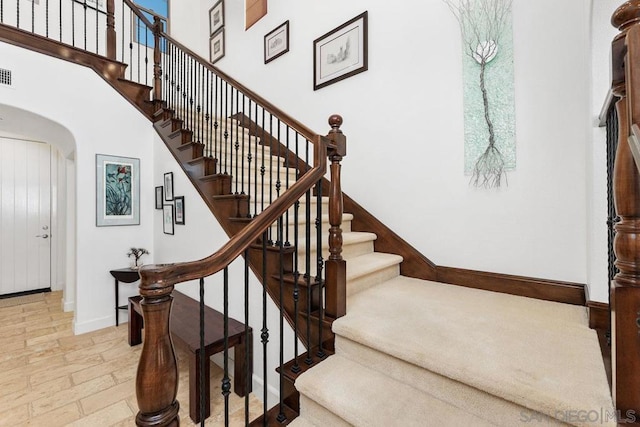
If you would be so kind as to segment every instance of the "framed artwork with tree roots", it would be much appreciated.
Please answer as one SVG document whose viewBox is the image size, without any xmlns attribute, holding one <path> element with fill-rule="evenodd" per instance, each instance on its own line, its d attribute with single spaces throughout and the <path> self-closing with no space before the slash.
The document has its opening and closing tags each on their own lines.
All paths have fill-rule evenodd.
<svg viewBox="0 0 640 427">
<path fill-rule="evenodd" d="M 512 0 L 442 0 L 447 4 L 459 23 L 462 37 L 465 144 L 465 174 L 471 175 L 470 184 L 476 187 L 495 188 L 508 184 L 506 172 L 516 168 L 513 46 L 511 9 Z"/>
</svg>

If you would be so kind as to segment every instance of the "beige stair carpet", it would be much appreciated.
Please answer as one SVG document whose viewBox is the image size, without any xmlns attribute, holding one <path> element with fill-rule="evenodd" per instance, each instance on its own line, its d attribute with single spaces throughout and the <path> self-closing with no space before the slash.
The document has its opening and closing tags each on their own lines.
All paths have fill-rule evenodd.
<svg viewBox="0 0 640 427">
<path fill-rule="evenodd" d="M 612 414 L 613 408 L 596 334 L 588 328 L 584 307 L 574 306 L 430 282 L 400 276 L 349 297 L 348 315 L 334 322 L 333 331 L 338 335 L 396 358 L 506 400 L 527 409 L 564 420 L 573 411 L 593 411 Z M 574 425 L 594 425 L 575 419 Z M 598 419 L 598 425 L 607 425 L 606 419 Z"/>
</svg>

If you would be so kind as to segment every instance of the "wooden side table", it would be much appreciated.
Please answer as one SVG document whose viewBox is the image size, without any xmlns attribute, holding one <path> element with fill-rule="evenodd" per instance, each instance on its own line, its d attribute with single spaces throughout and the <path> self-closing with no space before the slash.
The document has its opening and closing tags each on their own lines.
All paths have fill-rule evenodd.
<svg viewBox="0 0 640 427">
<path fill-rule="evenodd" d="M 115 312 L 116 326 L 120 325 L 119 324 L 119 310 L 127 310 L 128 308 L 127 304 L 118 306 L 119 296 L 119 282 L 128 283 L 132 283 L 137 281 L 140 279 L 138 270 L 130 268 L 123 268 L 121 269 L 110 270 L 110 274 L 115 278 Z"/>
</svg>

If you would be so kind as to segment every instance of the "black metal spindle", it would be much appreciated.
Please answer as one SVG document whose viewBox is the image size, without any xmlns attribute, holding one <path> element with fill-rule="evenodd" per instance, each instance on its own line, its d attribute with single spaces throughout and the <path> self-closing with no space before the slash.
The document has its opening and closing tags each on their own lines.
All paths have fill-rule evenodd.
<svg viewBox="0 0 640 427">
<path fill-rule="evenodd" d="M 244 255 L 244 327 L 244 333 L 245 345 L 247 349 L 254 347 L 248 343 L 251 338 L 249 332 L 249 250 L 245 248 Z M 250 354 L 249 350 L 244 352 L 245 359 L 244 364 L 245 368 L 245 372 L 244 376 L 247 382 L 252 381 L 252 378 L 250 366 Z M 244 401 L 245 409 L 245 426 L 249 426 L 249 392 L 246 392 Z M 246 391 L 250 389 L 248 383 L 245 387 Z"/>
<path fill-rule="evenodd" d="M 206 132 L 206 144 L 205 151 L 206 149 L 207 156 L 214 157 L 211 153 L 211 129 L 212 125 L 211 114 L 212 109 L 211 106 L 211 71 L 207 69 L 206 76 L 206 87 L 205 91 L 206 99 L 206 112 L 205 116 Z"/>
<path fill-rule="evenodd" d="M 141 57 L 140 53 L 141 45 L 141 37 L 140 33 L 141 29 L 141 22 L 140 18 L 136 15 L 136 34 L 137 56 L 137 82 L 141 81 L 140 75 L 141 65 Z"/>
<path fill-rule="evenodd" d="M 231 193 L 238 194 L 237 189 L 238 180 L 237 173 L 237 141 L 233 138 L 237 136 L 237 131 L 234 135 L 234 128 L 233 123 L 228 123 L 230 135 L 229 146 L 230 167 L 229 168 L 230 173 L 235 175 L 235 184 Z M 229 111 L 225 118 L 227 123 L 233 115 L 234 95 L 235 88 L 231 85 L 230 106 Z M 235 153 L 236 159 L 235 166 L 236 164 L 235 174 L 234 171 L 234 151 Z"/>
<path fill-rule="evenodd" d="M 317 189 L 316 199 L 317 197 L 316 216 L 316 222 L 317 268 L 317 274 L 316 278 L 318 283 L 319 295 L 318 328 L 318 347 L 317 356 L 321 358 L 325 357 L 322 340 L 323 334 L 324 303 L 323 292 L 324 283 L 323 276 L 323 269 L 324 263 L 322 253 L 322 245 L 323 241 L 322 234 L 322 180 L 319 180 L 316 187 Z"/>
<path fill-rule="evenodd" d="M 49 37 L 49 0 L 46 0 L 45 3 L 45 33 L 46 37 Z M 1 9 L 1 4 L 0 7 Z M 1 17 L 0 20 L 1 22 Z"/>
<path fill-rule="evenodd" d="M 83 34 L 84 44 L 84 50 L 87 50 L 87 5 L 86 0 L 84 0 L 83 7 L 83 22 L 84 30 Z"/>
<path fill-rule="evenodd" d="M 231 171 L 228 170 L 228 161 L 227 157 L 229 149 L 229 144 L 228 137 L 229 139 L 228 120 L 228 105 L 229 101 L 228 94 L 228 84 L 225 80 L 224 87 L 224 114 L 221 120 L 224 120 L 224 129 L 223 140 L 224 152 L 223 156 L 224 162 L 224 174 L 229 174 Z"/>
<path fill-rule="evenodd" d="M 31 32 L 34 33 L 35 29 L 35 0 L 31 0 Z"/>
<path fill-rule="evenodd" d="M 221 161 L 221 157 L 218 152 L 218 132 L 219 124 L 218 120 L 219 116 L 218 111 L 219 105 L 219 101 L 221 97 L 221 90 L 219 94 L 218 87 L 219 78 L 216 74 L 215 78 L 214 91 L 214 100 L 213 98 L 214 106 L 214 115 L 213 119 L 214 123 L 213 138 L 213 142 L 214 154 L 217 160 L 217 173 L 220 173 Z"/>
<path fill-rule="evenodd" d="M 133 39 L 132 41 L 133 35 L 133 30 L 132 30 L 129 35 L 129 52 L 130 56 L 129 60 L 130 80 L 133 80 Z M 134 20 L 133 13 L 134 12 L 130 11 L 130 28 L 134 29 Z"/>
<path fill-rule="evenodd" d="M 618 118 L 616 108 L 612 105 L 607 113 L 606 130 L 606 150 L 607 172 L 607 193 L 608 215 L 607 221 L 608 235 L 608 283 L 610 288 L 611 282 L 619 271 L 615 264 L 614 241 L 616 232 L 614 227 L 620 220 L 616 213 L 614 201 L 613 186 L 614 165 L 618 142 L 619 133 L 618 126 Z"/>
<path fill-rule="evenodd" d="M 289 160 L 289 130 L 290 130 L 287 124 L 285 128 L 286 130 L 286 137 L 285 164 L 284 169 L 286 173 L 285 178 L 285 190 L 289 189 L 289 173 L 290 169 Z M 290 246 L 289 231 L 289 210 L 287 210 L 285 214 L 285 221 L 287 225 L 286 231 L 285 242 L 285 246 Z"/>
<path fill-rule="evenodd" d="M 201 426 L 204 426 L 206 401 L 205 400 L 205 380 L 204 376 L 205 370 L 205 364 L 209 362 L 206 356 L 205 347 L 205 304 L 204 300 L 205 296 L 204 282 L 204 278 L 200 278 L 199 283 L 199 327 L 200 337 L 199 346 L 199 366 L 200 374 L 198 379 L 200 390 L 200 416 Z"/>
<path fill-rule="evenodd" d="M 276 419 L 281 423 L 285 421 L 286 417 L 283 410 L 284 408 L 284 339 L 284 259 L 283 230 L 283 217 L 279 216 L 277 224 L 277 237 L 279 253 L 279 305 L 280 309 L 279 324 L 279 332 L 280 336 L 279 343 L 279 412 Z"/>
<path fill-rule="evenodd" d="M 125 62 L 124 57 L 125 59 L 125 36 L 124 38 L 125 33 L 124 28 L 125 30 L 125 4 L 123 1 L 121 4 L 121 27 L 120 34 L 122 47 L 121 54 L 121 62 Z"/>
<path fill-rule="evenodd" d="M 293 293 L 294 307 L 294 363 L 290 370 L 294 373 L 299 373 L 301 369 L 298 362 L 298 338 L 299 334 L 298 329 L 299 303 L 299 281 L 300 277 L 299 268 L 298 249 L 299 243 L 299 223 L 298 218 L 300 201 L 296 201 L 294 205 L 294 249 L 293 260 L 294 264 L 293 268 L 294 274 L 294 289 Z M 309 287 L 306 292 L 310 292 Z"/>
<path fill-rule="evenodd" d="M 144 58 L 145 66 L 145 85 L 148 85 L 148 65 L 149 61 L 148 58 L 149 46 L 148 39 L 149 29 L 145 22 L 145 60 Z"/>
<path fill-rule="evenodd" d="M 197 88 L 198 100 L 197 110 L 198 116 L 198 137 L 197 142 L 201 143 L 203 139 L 205 121 L 203 116 L 204 110 L 203 106 L 204 100 L 204 93 L 203 91 L 205 70 L 203 65 L 199 63 L 198 64 L 199 71 L 198 76 L 198 90 Z"/>
<path fill-rule="evenodd" d="M 95 11 L 95 18 L 96 16 L 95 25 L 96 48 L 95 53 L 99 55 L 99 17 L 98 4 L 96 4 Z"/>
<path fill-rule="evenodd" d="M 20 28 L 20 0 L 16 0 L 16 16 L 17 28 Z"/>
<path fill-rule="evenodd" d="M 221 387 L 224 398 L 224 404 L 225 426 L 229 426 L 229 397 L 231 386 L 229 376 L 229 368 L 228 364 L 229 358 L 229 293 L 229 278 L 228 267 L 224 267 L 224 294 L 223 298 L 224 308 L 224 374 Z"/>
<path fill-rule="evenodd" d="M 269 204 L 273 203 L 273 152 L 274 154 L 273 145 L 273 116 L 270 112 L 269 117 Z"/>
<path fill-rule="evenodd" d="M 241 129 L 242 135 L 242 146 L 241 157 L 242 161 L 241 166 L 241 189 L 240 194 L 245 194 L 245 171 L 244 167 L 245 151 L 245 145 L 247 142 L 245 138 L 246 134 L 245 129 L 243 128 Z M 242 101 L 243 111 L 245 106 L 245 94 L 243 93 L 242 97 Z M 236 123 L 238 127 L 239 122 L 237 119 Z M 238 110 L 238 115 L 240 112 Z"/>
<path fill-rule="evenodd" d="M 231 126 L 232 136 L 232 140 L 234 140 L 235 156 L 235 194 L 239 194 L 238 188 L 240 179 L 239 174 L 239 165 L 238 167 L 239 159 L 239 154 L 240 145 L 238 137 L 238 120 L 234 120 Z M 235 97 L 236 107 L 235 111 L 239 111 L 239 105 L 238 107 L 239 97 L 239 91 L 235 89 Z M 233 93 L 234 89 L 232 86 L 232 106 L 233 104 Z M 233 133 L 235 129 L 235 134 Z"/>
<path fill-rule="evenodd" d="M 265 205 L 264 207 L 265 201 L 265 185 L 264 181 L 266 169 L 265 166 L 265 111 L 263 107 L 262 112 L 262 117 L 261 150 L 261 166 L 260 170 L 261 180 L 260 184 L 261 198 L 260 197 L 261 203 L 261 207 L 260 212 L 264 211 Z"/>
<path fill-rule="evenodd" d="M 263 286 L 262 299 L 262 318 L 261 341 L 263 348 L 263 426 L 266 427 L 267 423 L 266 415 L 268 411 L 268 387 L 266 386 L 268 383 L 268 366 L 267 368 L 268 356 L 267 349 L 269 338 L 269 331 L 267 323 L 267 293 L 266 286 Z M 262 277 L 267 278 L 267 234 L 265 231 L 262 236 Z"/>
<path fill-rule="evenodd" d="M 0 0 L 0 23 L 3 23 L 4 21 L 4 0 Z"/>
<path fill-rule="evenodd" d="M 311 192 L 309 189 L 305 195 L 305 275 L 304 275 L 307 291 L 307 320 L 306 324 L 307 346 L 307 355 L 304 362 L 308 365 L 312 365 L 313 361 L 311 354 L 311 349 L 312 345 L 311 338 L 311 323 L 312 303 L 311 270 Z"/>
</svg>

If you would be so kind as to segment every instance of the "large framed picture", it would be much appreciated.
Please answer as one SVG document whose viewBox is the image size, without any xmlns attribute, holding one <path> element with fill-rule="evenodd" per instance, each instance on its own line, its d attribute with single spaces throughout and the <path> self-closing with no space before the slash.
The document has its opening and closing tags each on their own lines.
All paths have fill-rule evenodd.
<svg viewBox="0 0 640 427">
<path fill-rule="evenodd" d="M 224 26 L 224 4 L 223 0 L 218 0 L 214 5 L 209 11 L 209 24 L 210 30 L 209 34 L 211 35 L 215 34 L 218 30 Z"/>
<path fill-rule="evenodd" d="M 264 36 L 264 62 L 265 64 L 275 59 L 289 51 L 289 22 L 288 20 Z"/>
<path fill-rule="evenodd" d="M 140 159 L 134 158 L 97 154 L 96 159 L 96 226 L 140 225 Z"/>
<path fill-rule="evenodd" d="M 174 197 L 173 192 L 173 174 L 172 172 L 168 172 L 164 174 L 164 182 L 163 186 L 164 196 L 164 201 L 172 201 Z"/>
<path fill-rule="evenodd" d="M 175 200 L 175 224 L 180 225 L 185 225 L 185 213 L 184 196 L 176 196 L 174 200 Z"/>
<path fill-rule="evenodd" d="M 211 36 L 210 41 L 210 61 L 213 65 L 225 55 L 225 40 L 224 27 L 215 34 Z"/>
<path fill-rule="evenodd" d="M 163 230 L 164 234 L 174 235 L 174 204 L 164 204 L 163 209 Z"/>
<path fill-rule="evenodd" d="M 314 91 L 367 70 L 368 66 L 368 55 L 367 51 L 368 39 L 368 12 L 366 11 L 325 34 L 314 41 Z"/>
</svg>

